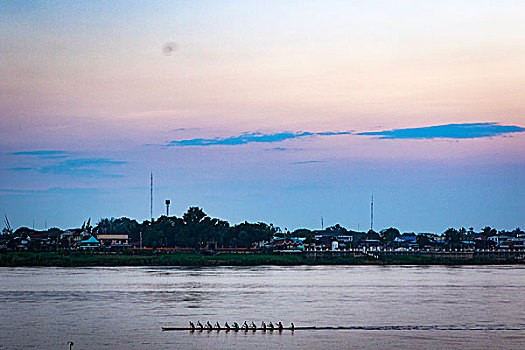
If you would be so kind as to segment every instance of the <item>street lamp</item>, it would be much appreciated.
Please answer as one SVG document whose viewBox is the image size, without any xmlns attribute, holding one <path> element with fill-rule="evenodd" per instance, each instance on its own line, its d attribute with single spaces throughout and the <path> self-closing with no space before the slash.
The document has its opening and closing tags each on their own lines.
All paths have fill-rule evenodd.
<svg viewBox="0 0 525 350">
<path fill-rule="evenodd" d="M 169 209 L 170 203 L 171 203 L 169 199 L 167 199 L 165 200 L 166 208 L 166 215 L 168 218 L 169 214 Z"/>
</svg>

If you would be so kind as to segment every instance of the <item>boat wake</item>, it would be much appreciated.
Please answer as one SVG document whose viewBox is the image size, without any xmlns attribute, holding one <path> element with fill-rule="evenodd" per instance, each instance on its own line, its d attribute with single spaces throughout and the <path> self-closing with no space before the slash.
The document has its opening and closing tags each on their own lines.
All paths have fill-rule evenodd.
<svg viewBox="0 0 525 350">
<path fill-rule="evenodd" d="M 525 330 L 525 324 L 458 324 L 456 325 L 401 325 L 361 326 L 357 325 L 353 326 L 305 326 L 285 327 L 281 329 L 272 329 L 274 330 L 259 328 L 254 329 L 252 328 L 248 329 L 206 328 L 202 329 L 185 327 L 162 327 L 162 331 L 175 331 L 210 332 L 215 331 L 238 332 L 254 332 L 258 331 L 267 332 L 297 331 L 348 330 L 385 331 L 463 331 L 467 330 L 472 331 L 516 331 Z"/>
</svg>

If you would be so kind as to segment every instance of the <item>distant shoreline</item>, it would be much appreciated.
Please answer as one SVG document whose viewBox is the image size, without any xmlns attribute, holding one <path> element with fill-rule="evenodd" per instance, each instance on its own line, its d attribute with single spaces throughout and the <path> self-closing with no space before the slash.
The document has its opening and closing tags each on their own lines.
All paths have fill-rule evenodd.
<svg viewBox="0 0 525 350">
<path fill-rule="evenodd" d="M 398 255 L 380 256 L 376 259 L 366 256 L 362 257 L 322 254 L 316 256 L 299 254 L 280 255 L 276 254 L 228 254 L 206 255 L 194 253 L 155 254 L 145 255 L 113 254 L 83 254 L 73 253 L 69 254 L 49 253 L 17 252 L 0 253 L 0 267 L 60 267 L 149 266 L 182 266 L 195 267 L 218 266 L 259 266 L 264 265 L 287 266 L 312 265 L 478 265 L 525 264 L 525 259 L 516 258 L 472 257 L 468 258 L 448 257 L 439 257 L 431 255 Z"/>
</svg>

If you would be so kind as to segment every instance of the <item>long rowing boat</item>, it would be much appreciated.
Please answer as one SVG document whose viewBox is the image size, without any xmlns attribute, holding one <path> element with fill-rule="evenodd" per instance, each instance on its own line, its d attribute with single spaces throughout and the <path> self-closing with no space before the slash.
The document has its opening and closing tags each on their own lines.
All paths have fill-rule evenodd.
<svg viewBox="0 0 525 350">
<path fill-rule="evenodd" d="M 221 328 L 213 327 L 214 328 L 204 327 L 202 330 L 198 327 L 194 328 L 186 327 L 161 327 L 163 331 L 272 331 L 289 330 L 293 331 L 294 330 L 319 329 L 319 327 L 311 326 L 305 327 L 285 327 L 281 328 L 275 327 L 274 329 L 257 327 L 258 328 L 238 328 L 238 329 L 231 327 L 230 328 L 220 327 Z"/>
<path fill-rule="evenodd" d="M 170 326 L 166 327 L 161 327 L 163 331 L 243 331 L 247 332 L 252 331 L 269 331 L 267 332 L 276 331 L 284 331 L 307 330 L 319 330 L 342 329 L 355 329 L 355 327 L 351 327 L 337 326 L 338 327 L 330 326 L 306 326 L 284 327 L 281 328 L 275 327 L 272 329 L 268 327 L 264 328 L 259 327 L 255 328 L 239 328 L 237 329 L 232 327 L 228 328 L 222 327 L 219 328 L 215 327 L 210 328 L 208 327 L 201 328 L 197 327 L 193 328 L 189 327 L 173 327 Z"/>
<path fill-rule="evenodd" d="M 284 328 L 275 327 L 272 329 L 268 327 L 264 328 L 263 327 L 251 328 L 246 329 L 245 327 L 234 328 L 218 327 L 204 327 L 202 330 L 199 326 L 194 328 L 188 327 L 161 327 L 163 331 L 180 331 L 201 332 L 205 331 L 210 332 L 214 331 L 239 332 L 254 332 L 258 331 L 269 332 L 292 331 L 311 330 L 367 330 L 371 331 L 392 330 L 410 331 L 411 330 L 447 330 L 451 331 L 474 330 L 524 330 L 520 325 L 512 325 L 470 324 L 461 324 L 457 325 L 381 325 L 383 326 L 376 325 L 362 326 L 358 325 L 352 326 L 305 326 L 283 327 Z"/>
</svg>

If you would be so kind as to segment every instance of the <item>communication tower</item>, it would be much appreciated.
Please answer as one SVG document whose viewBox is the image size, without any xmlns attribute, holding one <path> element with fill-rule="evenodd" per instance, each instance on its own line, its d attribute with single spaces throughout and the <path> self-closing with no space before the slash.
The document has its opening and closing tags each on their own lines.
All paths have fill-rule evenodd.
<svg viewBox="0 0 525 350">
<path fill-rule="evenodd" d="M 153 174 L 151 171 L 150 180 L 150 211 L 151 223 L 153 223 Z"/>
<path fill-rule="evenodd" d="M 373 211 L 374 207 L 373 200 L 373 194 L 371 197 L 371 221 L 370 230 L 373 230 L 373 222 L 374 216 Z"/>
</svg>

